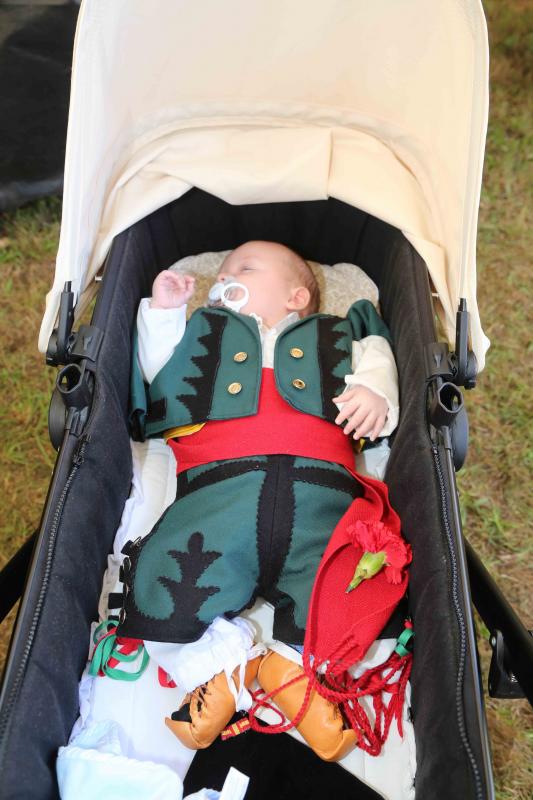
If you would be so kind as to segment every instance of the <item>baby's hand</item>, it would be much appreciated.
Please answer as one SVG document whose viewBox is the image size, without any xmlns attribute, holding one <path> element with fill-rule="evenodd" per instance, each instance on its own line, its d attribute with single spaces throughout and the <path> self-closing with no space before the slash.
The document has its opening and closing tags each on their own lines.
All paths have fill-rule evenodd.
<svg viewBox="0 0 533 800">
<path fill-rule="evenodd" d="M 342 431 L 346 434 L 353 432 L 353 438 L 358 439 L 368 435 L 373 442 L 384 427 L 388 411 L 387 401 L 382 397 L 366 387 L 362 386 L 355 386 L 354 388 L 348 389 L 338 397 L 332 399 L 335 404 L 344 403 L 343 407 L 336 418 L 335 423 L 340 425 L 344 420 L 349 420 Z"/>
<path fill-rule="evenodd" d="M 188 302 L 194 292 L 195 278 L 188 275 L 184 275 L 168 270 L 163 270 L 156 278 L 153 284 L 152 291 L 152 296 L 150 304 L 150 308 L 178 308 Z"/>
</svg>

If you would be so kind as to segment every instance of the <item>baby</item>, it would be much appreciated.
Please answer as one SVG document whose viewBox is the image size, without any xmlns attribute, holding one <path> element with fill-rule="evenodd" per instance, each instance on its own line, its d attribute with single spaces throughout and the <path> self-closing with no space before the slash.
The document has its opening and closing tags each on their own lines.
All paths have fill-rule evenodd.
<svg viewBox="0 0 533 800">
<path fill-rule="evenodd" d="M 194 277 L 166 271 L 156 276 L 151 299 L 141 301 L 132 385 L 133 405 L 149 437 L 164 435 L 176 455 L 178 475 L 177 497 L 146 538 L 127 547 L 122 571 L 125 588 L 119 635 L 157 642 L 192 643 L 181 648 L 182 662 L 191 670 L 187 655 L 201 653 L 197 684 L 167 725 L 188 748 L 207 747 L 228 724 L 241 692 L 257 677 L 262 688 L 282 683 L 293 663 L 272 652 L 262 659 L 248 642 L 242 644 L 248 657 L 228 655 L 228 663 L 205 666 L 213 654 L 208 642 L 211 623 L 221 626 L 262 597 L 274 606 L 274 638 L 296 648 L 304 640 L 307 610 L 316 570 L 333 529 L 362 489 L 354 474 L 354 453 L 351 440 L 390 434 L 398 422 L 398 397 L 396 369 L 385 326 L 368 300 L 353 304 L 346 319 L 318 313 L 319 291 L 311 269 L 299 255 L 283 245 L 253 240 L 237 248 L 225 259 L 210 294 L 210 305 L 195 312 L 186 324 L 186 305 L 194 293 Z M 357 742 L 332 704 L 316 694 L 307 717 L 315 722 L 297 728 L 320 756 L 337 760 Z M 150 385 L 146 404 L 143 382 Z"/>
<path fill-rule="evenodd" d="M 248 242 L 235 250 L 225 259 L 216 281 L 222 285 L 236 282 L 247 290 L 246 296 L 240 287 L 232 287 L 227 295 L 229 301 L 240 305 L 240 313 L 253 316 L 264 331 L 273 331 L 284 320 L 294 321 L 296 314 L 301 318 L 319 311 L 319 292 L 317 283 L 307 263 L 288 247 L 271 242 Z M 343 429 L 344 435 L 352 434 L 356 440 L 368 436 L 372 442 L 383 430 L 389 411 L 398 408 L 393 385 L 390 390 L 390 405 L 385 396 L 362 384 L 353 382 L 354 386 L 330 400 L 343 408 L 334 420 L 339 425 L 347 421 Z M 185 309 L 194 291 L 195 278 L 166 270 L 155 278 L 149 308 L 156 309 Z M 146 339 L 140 358 L 149 374 L 163 366 Z M 390 363 L 392 385 L 396 379 L 393 359 Z M 223 305 L 219 299 L 216 305 Z"/>
</svg>

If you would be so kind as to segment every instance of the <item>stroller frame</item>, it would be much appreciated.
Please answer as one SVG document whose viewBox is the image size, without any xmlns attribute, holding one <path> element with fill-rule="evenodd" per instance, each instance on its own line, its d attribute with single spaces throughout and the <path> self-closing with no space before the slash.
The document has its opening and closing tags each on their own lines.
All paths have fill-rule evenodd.
<svg viewBox="0 0 533 800">
<path fill-rule="evenodd" d="M 249 239 L 274 239 L 296 248 L 306 257 L 325 263 L 346 262 L 359 264 L 379 286 L 383 315 L 393 334 L 400 376 L 403 419 L 393 441 L 387 476 L 392 504 L 397 508 L 414 551 L 411 579 L 410 605 L 417 636 L 413 674 L 413 718 L 417 743 L 416 796 L 444 800 L 451 796 L 479 800 L 494 797 L 489 748 L 478 669 L 466 563 L 458 507 L 449 419 L 427 418 L 428 396 L 438 396 L 447 374 L 428 375 L 425 346 L 431 350 L 436 339 L 426 265 L 406 240 L 394 227 L 337 200 L 232 206 L 196 188 L 140 221 L 116 238 L 106 263 L 103 282 L 93 314 L 89 349 L 77 350 L 79 380 L 59 375 L 58 384 L 72 401 L 65 415 L 63 436 L 16 623 L 0 695 L 0 786 L 7 787 L 6 798 L 57 797 L 54 763 L 57 748 L 67 740 L 78 711 L 77 683 L 86 661 L 90 621 L 96 617 L 103 570 L 130 486 L 131 462 L 127 416 L 131 333 L 137 301 L 148 294 L 155 274 L 185 255 L 232 248 Z M 16 599 L 31 549 L 29 545 L 1 575 L 1 585 L 7 587 L 8 604 Z M 530 697 L 525 671 L 533 661 L 530 638 L 517 633 L 512 644 L 520 643 L 522 655 L 512 662 Z M 485 600 L 493 591 L 479 569 L 476 593 Z M 501 627 L 513 626 L 503 600 L 496 618 Z M 439 582 L 431 581 L 431 604 L 428 600 L 428 575 L 439 575 Z M 439 737 L 438 754 L 428 741 L 430 734 Z M 433 517 L 432 509 L 441 508 L 442 519 Z M 475 553 L 468 551 L 470 564 L 476 564 Z M 68 331 L 68 308 L 63 323 Z"/>
</svg>

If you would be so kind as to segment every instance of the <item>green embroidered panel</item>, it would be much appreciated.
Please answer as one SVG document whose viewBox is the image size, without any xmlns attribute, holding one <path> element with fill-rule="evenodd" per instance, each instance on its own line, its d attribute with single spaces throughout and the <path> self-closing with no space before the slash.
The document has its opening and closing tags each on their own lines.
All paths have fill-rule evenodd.
<svg viewBox="0 0 533 800">
<path fill-rule="evenodd" d="M 149 389 L 150 401 L 145 419 L 147 436 L 155 436 L 170 428 L 215 419 L 246 416 L 256 413 L 260 379 L 261 362 L 259 337 L 255 321 L 222 309 L 198 309 L 189 320 L 183 338 L 176 348 L 171 358 L 156 376 Z M 250 354 L 242 363 L 234 360 L 236 354 L 245 351 Z"/>
<path fill-rule="evenodd" d="M 392 345 L 392 339 L 388 327 L 379 315 L 373 305 L 369 300 L 364 299 L 358 301 L 352 305 L 348 312 L 348 318 L 352 326 L 354 339 L 359 340 L 370 335 L 376 335 L 384 337 Z"/>
<path fill-rule="evenodd" d="M 264 477 L 264 471 L 252 471 L 245 474 L 203 487 L 177 500 L 165 513 L 154 532 L 145 541 L 133 576 L 135 605 L 141 614 L 153 620 L 171 620 L 173 616 L 182 615 L 184 607 L 198 614 L 198 619 L 210 623 L 222 604 L 226 610 L 239 610 L 249 599 L 258 577 L 258 560 L 255 531 L 258 498 Z M 248 576 L 249 586 L 244 583 L 244 576 Z"/>
<path fill-rule="evenodd" d="M 297 322 L 285 329 L 279 336 L 276 342 L 274 358 L 274 367 L 277 387 L 282 397 L 296 409 L 318 416 L 322 416 L 321 383 L 320 371 L 317 356 L 318 339 L 317 314 Z"/>
<path fill-rule="evenodd" d="M 209 419 L 229 419 L 254 414 L 257 410 L 262 364 L 261 346 L 257 323 L 253 318 L 226 310 L 220 313 L 226 314 L 228 323 L 225 328 L 221 343 L 220 358 L 215 382 L 212 407 L 209 415 Z M 238 388 L 233 394 L 230 387 Z"/>
</svg>

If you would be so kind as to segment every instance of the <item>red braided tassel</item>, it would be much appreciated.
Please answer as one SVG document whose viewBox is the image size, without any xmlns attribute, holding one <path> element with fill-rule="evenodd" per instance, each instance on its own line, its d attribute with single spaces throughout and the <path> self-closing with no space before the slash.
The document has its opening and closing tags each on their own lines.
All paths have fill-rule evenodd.
<svg viewBox="0 0 533 800">
<path fill-rule="evenodd" d="M 272 698 L 281 691 L 306 677 L 304 672 L 274 690 L 262 696 L 264 691 L 260 690 L 252 693 L 252 697 L 256 701 L 254 706 L 249 710 L 248 717 L 251 728 L 256 731 L 267 734 L 274 734 L 286 732 L 294 727 L 296 727 L 303 717 L 307 709 L 312 689 L 313 688 L 312 681 L 309 681 L 301 708 L 293 720 L 283 723 L 284 717 L 280 710 L 267 701 Z M 275 712 L 281 718 L 280 724 L 264 726 L 259 723 L 256 716 L 257 712 L 261 707 L 267 708 Z"/>
<path fill-rule="evenodd" d="M 347 669 L 339 675 L 337 666 L 334 674 L 326 672 L 323 681 L 318 680 L 308 658 L 304 664 L 305 672 L 316 691 L 329 701 L 338 705 L 349 724 L 358 733 L 358 746 L 371 755 L 379 755 L 383 745 L 387 738 L 392 721 L 396 718 L 399 734 L 402 735 L 402 712 L 406 689 L 412 666 L 412 654 L 401 656 L 394 651 L 386 662 L 368 670 L 358 678 L 352 678 Z M 375 719 L 373 727 L 365 710 L 358 700 L 364 697 L 372 697 Z M 384 693 L 391 694 L 390 699 L 386 703 L 383 697 Z"/>
<path fill-rule="evenodd" d="M 388 735 L 392 721 L 396 719 L 399 735 L 403 735 L 402 714 L 407 684 L 409 679 L 412 665 L 412 653 L 401 655 L 394 651 L 385 662 L 369 669 L 357 678 L 353 678 L 348 671 L 349 665 L 337 662 L 333 671 L 327 670 L 324 676 L 317 676 L 308 654 L 304 652 L 304 672 L 267 694 L 259 691 L 252 694 L 255 703 L 249 711 L 248 720 L 252 729 L 265 734 L 274 734 L 286 732 L 298 726 L 308 708 L 313 689 L 331 703 L 338 705 L 350 726 L 358 735 L 358 746 L 371 755 L 379 755 Z M 285 722 L 282 713 L 268 701 L 280 692 L 305 677 L 308 681 L 302 705 L 294 718 Z M 259 708 L 267 708 L 277 713 L 281 720 L 279 724 L 265 726 L 260 724 L 256 716 Z M 372 697 L 375 720 L 373 726 L 359 698 Z M 386 703 L 383 694 L 392 695 Z"/>
</svg>

